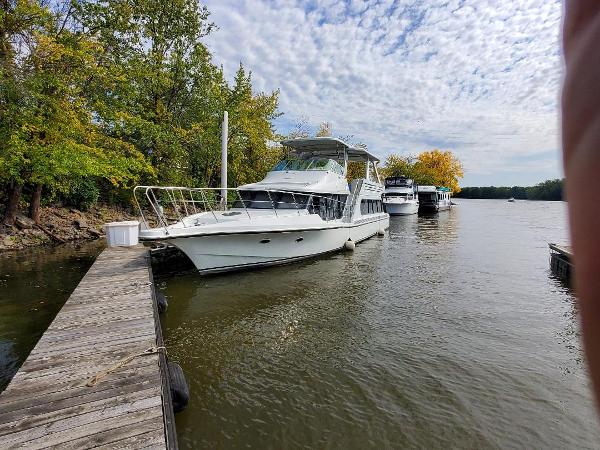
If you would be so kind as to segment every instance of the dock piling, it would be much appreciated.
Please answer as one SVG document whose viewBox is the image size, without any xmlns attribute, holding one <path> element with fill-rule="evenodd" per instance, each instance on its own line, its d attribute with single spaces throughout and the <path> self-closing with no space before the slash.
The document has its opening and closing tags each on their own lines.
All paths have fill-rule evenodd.
<svg viewBox="0 0 600 450">
<path fill-rule="evenodd" d="M 567 245 L 562 245 L 551 243 L 549 243 L 550 253 L 550 267 L 552 272 L 557 276 L 565 281 L 570 282 L 573 275 L 573 265 L 572 261 L 573 257 L 573 253 L 571 247 Z"/>
</svg>

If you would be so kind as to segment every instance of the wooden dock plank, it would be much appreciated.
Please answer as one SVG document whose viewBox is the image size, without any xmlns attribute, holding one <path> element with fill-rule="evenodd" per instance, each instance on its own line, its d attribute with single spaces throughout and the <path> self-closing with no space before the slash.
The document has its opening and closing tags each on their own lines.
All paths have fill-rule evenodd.
<svg viewBox="0 0 600 450">
<path fill-rule="evenodd" d="M 569 258 L 573 258 L 573 254 L 572 247 L 569 245 L 563 245 L 559 244 L 549 243 L 549 245 L 550 249 L 559 253 Z"/>
<path fill-rule="evenodd" d="M 19 414 L 20 412 L 13 413 L 15 420 L 5 423 L 3 428 L 0 432 L 0 436 L 11 433 L 14 435 L 19 431 L 26 431 L 28 436 L 32 435 L 35 431 L 36 427 L 59 421 L 63 423 L 67 419 L 91 413 L 100 410 L 105 411 L 118 407 L 123 404 L 127 404 L 145 400 L 149 397 L 153 397 L 160 396 L 160 386 L 146 386 L 146 388 L 141 390 L 134 390 L 119 396 L 112 396 L 84 403 L 72 405 L 68 405 L 63 402 L 58 405 L 52 405 L 52 408 L 48 408 L 47 405 L 38 406 L 35 415 L 26 416 Z"/>
<path fill-rule="evenodd" d="M 87 392 L 80 390 L 78 395 L 65 396 L 60 393 L 49 394 L 53 397 L 40 403 L 37 397 L 24 399 L 14 404 L 9 404 L 10 409 L 5 409 L 0 415 L 0 421 L 7 424 L 24 416 L 35 416 L 45 413 L 46 409 L 46 403 L 50 400 L 56 410 L 89 403 L 96 401 L 114 397 L 113 389 L 109 389 Z M 153 387 L 155 384 L 160 382 L 159 378 L 152 379 L 146 375 L 141 379 L 133 380 L 127 380 L 120 392 L 124 395 Z"/>
<path fill-rule="evenodd" d="M 75 383 L 69 381 L 53 383 L 33 389 L 24 389 L 12 395 L 2 403 L 2 411 L 9 411 L 18 409 L 23 405 L 36 405 L 43 404 L 61 399 L 83 395 L 103 390 L 124 389 L 128 383 L 136 383 L 147 380 L 151 383 L 155 381 L 154 375 L 159 378 L 154 368 L 144 367 L 128 367 L 127 369 L 113 374 L 102 383 L 98 384 L 91 389 L 78 381 Z"/>
<path fill-rule="evenodd" d="M 137 449 L 144 448 L 148 446 L 157 446 L 156 448 L 164 448 L 164 437 L 160 432 L 163 418 L 159 417 L 143 420 L 145 421 L 125 425 L 107 432 L 96 433 L 91 438 L 97 449 Z M 90 439 L 90 437 L 83 438 L 71 441 L 61 444 L 61 449 L 78 449 Z"/>
<path fill-rule="evenodd" d="M 46 448 L 56 446 L 63 448 L 90 448 L 100 446 L 107 448 L 176 448 L 168 395 L 165 389 L 165 360 L 157 343 L 162 343 L 153 294 L 152 279 L 146 250 L 140 246 L 131 248 L 109 248 L 101 254 L 77 287 L 4 392 L 0 396 L 0 448 Z M 114 369 L 91 387 L 85 385 L 91 377 L 110 368 Z M 140 355 L 150 348 L 152 354 Z"/>
</svg>

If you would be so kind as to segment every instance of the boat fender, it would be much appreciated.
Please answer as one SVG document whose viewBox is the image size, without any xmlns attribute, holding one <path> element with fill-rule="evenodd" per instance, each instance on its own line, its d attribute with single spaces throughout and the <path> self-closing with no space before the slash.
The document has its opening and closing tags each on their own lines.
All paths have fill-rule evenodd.
<svg viewBox="0 0 600 450">
<path fill-rule="evenodd" d="M 380 236 L 384 236 L 385 234 L 385 233 L 384 229 L 381 228 L 379 229 L 377 234 Z"/>
<path fill-rule="evenodd" d="M 188 403 L 189 399 L 189 389 L 183 370 L 180 365 L 174 362 L 168 361 L 167 364 L 169 376 L 170 388 L 173 410 L 176 413 L 184 410 Z"/>
<path fill-rule="evenodd" d="M 163 314 L 167 309 L 168 307 L 168 303 L 166 298 L 163 293 L 157 292 L 156 294 L 156 298 L 158 310 L 159 314 Z"/>
<path fill-rule="evenodd" d="M 345 249 L 353 251 L 355 248 L 355 243 L 349 238 L 345 243 L 344 245 Z"/>
</svg>

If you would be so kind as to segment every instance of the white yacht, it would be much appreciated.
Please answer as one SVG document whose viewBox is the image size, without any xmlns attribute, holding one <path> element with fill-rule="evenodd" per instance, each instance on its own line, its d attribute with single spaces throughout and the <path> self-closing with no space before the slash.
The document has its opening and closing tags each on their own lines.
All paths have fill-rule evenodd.
<svg viewBox="0 0 600 450">
<path fill-rule="evenodd" d="M 438 212 L 438 211 L 450 209 L 452 204 L 450 197 L 451 197 L 451 190 L 445 187 L 427 186 L 419 186 L 418 196 L 419 200 L 419 212 Z"/>
<path fill-rule="evenodd" d="M 411 215 L 417 213 L 419 205 L 417 185 L 414 184 L 413 180 L 403 176 L 398 177 L 389 177 L 385 179 L 385 190 L 383 200 L 384 208 L 389 215 Z"/>
<path fill-rule="evenodd" d="M 353 248 L 355 244 L 376 234 L 382 234 L 389 226 L 389 215 L 383 211 L 382 196 L 385 187 L 380 183 L 376 165 L 379 159 L 362 148 L 353 147 L 338 139 L 328 137 L 285 140 L 282 145 L 290 149 L 291 157 L 280 162 L 260 182 L 227 189 L 139 186 L 133 190 L 143 220 L 139 235 L 141 241 L 158 241 L 174 245 L 186 254 L 201 273 L 220 272 L 286 263 L 342 249 Z M 346 174 L 349 161 L 366 161 L 365 178 L 354 180 L 348 185 Z"/>
</svg>

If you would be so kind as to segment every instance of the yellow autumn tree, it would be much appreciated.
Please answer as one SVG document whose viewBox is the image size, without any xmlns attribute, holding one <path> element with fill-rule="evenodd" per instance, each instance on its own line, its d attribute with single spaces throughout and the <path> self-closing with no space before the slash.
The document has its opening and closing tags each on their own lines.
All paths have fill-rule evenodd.
<svg viewBox="0 0 600 450">
<path fill-rule="evenodd" d="M 455 193 L 460 192 L 459 180 L 464 176 L 462 163 L 458 159 L 451 151 L 442 151 L 438 149 L 422 152 L 417 157 L 414 167 L 415 172 L 425 176 L 425 175 L 433 177 L 437 186 L 444 186 L 449 188 Z"/>
<path fill-rule="evenodd" d="M 463 169 L 462 165 L 456 156 L 450 151 L 435 150 L 422 152 L 417 156 L 404 156 L 392 154 L 387 157 L 382 172 L 385 177 L 400 176 L 405 176 L 412 179 L 419 185 L 429 185 L 444 186 L 449 188 L 456 193 L 460 191 L 459 183 L 459 179 L 463 177 Z"/>
</svg>

